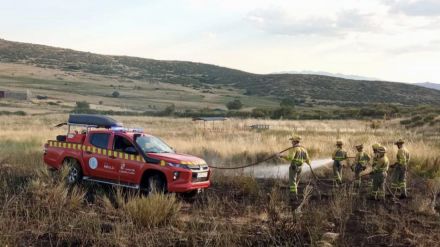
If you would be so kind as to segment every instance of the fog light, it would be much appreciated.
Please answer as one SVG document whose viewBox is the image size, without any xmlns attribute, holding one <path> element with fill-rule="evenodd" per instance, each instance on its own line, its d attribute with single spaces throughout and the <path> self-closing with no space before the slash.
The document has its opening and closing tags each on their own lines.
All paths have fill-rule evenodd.
<svg viewBox="0 0 440 247">
<path fill-rule="evenodd" d="M 179 176 L 179 172 L 178 171 L 174 171 L 176 172 L 173 172 L 173 180 L 177 180 Z"/>
</svg>

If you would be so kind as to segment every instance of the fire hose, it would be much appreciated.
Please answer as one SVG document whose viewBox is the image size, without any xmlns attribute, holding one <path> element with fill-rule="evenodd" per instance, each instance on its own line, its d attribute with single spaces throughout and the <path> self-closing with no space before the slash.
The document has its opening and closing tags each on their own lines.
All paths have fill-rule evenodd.
<svg viewBox="0 0 440 247">
<path fill-rule="evenodd" d="M 272 159 L 278 157 L 278 155 L 287 151 L 295 147 L 290 147 L 263 159 L 252 163 L 241 166 L 233 167 L 227 167 L 211 166 L 208 167 L 221 170 L 230 170 L 241 169 L 258 165 L 264 162 Z M 314 179 L 317 183 L 321 183 L 328 186 L 330 184 L 327 184 L 316 176 L 313 169 L 311 165 L 307 163 L 310 168 L 311 173 Z"/>
</svg>

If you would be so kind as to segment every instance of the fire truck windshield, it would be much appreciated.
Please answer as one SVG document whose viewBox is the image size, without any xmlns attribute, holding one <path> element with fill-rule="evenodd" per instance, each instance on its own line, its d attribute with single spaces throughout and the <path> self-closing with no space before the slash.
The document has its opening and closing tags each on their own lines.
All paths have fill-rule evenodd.
<svg viewBox="0 0 440 247">
<path fill-rule="evenodd" d="M 153 136 L 147 136 L 143 135 L 136 138 L 136 142 L 145 154 L 146 153 L 174 153 L 174 150 L 161 140 L 160 139 Z"/>
</svg>

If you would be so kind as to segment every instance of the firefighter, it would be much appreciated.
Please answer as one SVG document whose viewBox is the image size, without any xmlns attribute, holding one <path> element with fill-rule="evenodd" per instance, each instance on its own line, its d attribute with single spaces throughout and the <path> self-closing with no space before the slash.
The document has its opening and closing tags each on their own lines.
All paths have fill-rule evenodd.
<svg viewBox="0 0 440 247">
<path fill-rule="evenodd" d="M 306 164 L 311 165 L 310 159 L 308 153 L 306 149 L 300 145 L 301 137 L 297 136 L 293 136 L 289 139 L 292 143 L 293 148 L 289 150 L 289 154 L 285 156 L 281 155 L 279 157 L 291 162 L 289 169 L 289 188 L 292 195 L 297 196 L 298 190 L 299 176 L 301 172 L 303 163 L 308 163 Z"/>
<path fill-rule="evenodd" d="M 333 154 L 332 157 L 333 161 L 333 168 L 334 180 L 336 184 L 341 184 L 342 182 L 342 161 L 346 160 L 347 158 L 347 152 L 342 149 L 343 143 L 342 141 L 338 140 L 336 143 L 336 149 Z"/>
<path fill-rule="evenodd" d="M 382 145 L 378 143 L 374 143 L 372 146 L 373 153 L 372 160 L 372 164 L 374 164 L 376 163 L 378 159 L 377 155 L 378 155 L 377 149 Z M 371 178 L 368 183 L 369 190 L 372 191 L 373 183 L 373 181 Z M 374 171 L 370 172 L 370 177 L 372 178 L 373 176 L 373 172 Z"/>
<path fill-rule="evenodd" d="M 380 146 L 375 149 L 375 157 L 374 157 L 372 166 L 373 170 L 371 174 L 372 176 L 372 182 L 371 197 L 376 200 L 379 199 L 385 199 L 385 181 L 387 176 L 387 172 L 389 167 L 389 161 L 386 155 L 386 148 L 382 146 Z"/>
<path fill-rule="evenodd" d="M 407 196 L 406 179 L 406 173 L 410 158 L 410 155 L 407 149 L 403 146 L 405 142 L 401 139 L 400 139 L 394 143 L 398 148 L 397 156 L 397 160 L 395 164 L 393 166 L 394 170 L 392 176 L 392 188 L 396 194 L 397 193 L 400 192 L 400 198 L 406 198 Z"/>
<path fill-rule="evenodd" d="M 356 145 L 357 152 L 354 163 L 354 168 L 355 178 L 354 185 L 360 187 L 361 185 L 361 178 L 360 173 L 365 170 L 367 165 L 371 158 L 370 157 L 367 153 L 363 151 L 363 144 L 358 144 L 360 145 Z"/>
</svg>

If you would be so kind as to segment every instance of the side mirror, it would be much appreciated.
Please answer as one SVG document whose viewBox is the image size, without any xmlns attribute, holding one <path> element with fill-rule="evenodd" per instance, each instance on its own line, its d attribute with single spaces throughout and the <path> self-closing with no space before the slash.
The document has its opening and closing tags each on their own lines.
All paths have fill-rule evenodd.
<svg viewBox="0 0 440 247">
<path fill-rule="evenodd" d="M 130 154 L 134 155 L 138 154 L 137 150 L 133 147 L 128 147 L 126 148 L 125 148 L 124 152 L 128 154 Z"/>
</svg>

